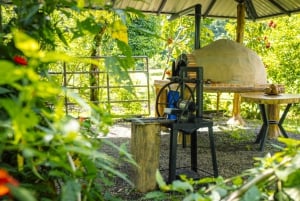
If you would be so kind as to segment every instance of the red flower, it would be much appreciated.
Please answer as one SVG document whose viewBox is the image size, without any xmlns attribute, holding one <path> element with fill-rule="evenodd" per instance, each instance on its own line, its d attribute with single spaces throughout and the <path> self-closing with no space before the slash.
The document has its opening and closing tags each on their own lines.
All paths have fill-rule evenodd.
<svg viewBox="0 0 300 201">
<path fill-rule="evenodd" d="M 21 56 L 16 55 L 16 56 L 13 57 L 14 62 L 21 65 L 27 65 L 28 63 L 26 59 L 27 58 L 25 58 Z"/>
<path fill-rule="evenodd" d="M 272 27 L 273 23 L 274 23 L 273 20 L 271 20 L 268 25 L 270 27 Z"/>
<path fill-rule="evenodd" d="M 18 186 L 18 181 L 16 180 L 5 171 L 7 170 L 0 169 L 0 197 L 1 197 L 8 194 L 10 190 L 9 189 L 7 186 L 7 184 L 12 184 L 10 185 Z"/>
</svg>

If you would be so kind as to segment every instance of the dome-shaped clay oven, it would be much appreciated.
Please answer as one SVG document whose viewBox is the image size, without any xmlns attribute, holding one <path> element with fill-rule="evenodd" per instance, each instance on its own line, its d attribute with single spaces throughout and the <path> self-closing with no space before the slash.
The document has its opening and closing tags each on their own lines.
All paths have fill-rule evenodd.
<svg viewBox="0 0 300 201">
<path fill-rule="evenodd" d="M 243 45 L 233 41 L 224 39 L 220 39 L 200 49 L 194 50 L 192 54 L 198 66 L 202 66 L 204 70 L 204 80 L 210 80 L 214 82 L 228 83 L 237 84 L 267 84 L 267 76 L 265 68 L 263 63 L 260 57 L 253 51 Z"/>
</svg>

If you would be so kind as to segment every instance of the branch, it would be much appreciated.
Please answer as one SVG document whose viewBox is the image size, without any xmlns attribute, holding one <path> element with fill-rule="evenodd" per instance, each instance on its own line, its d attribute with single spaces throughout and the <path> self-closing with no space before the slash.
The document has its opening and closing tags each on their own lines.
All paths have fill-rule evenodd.
<svg viewBox="0 0 300 201">
<path fill-rule="evenodd" d="M 253 179 L 244 185 L 239 189 L 230 194 L 230 196 L 225 200 L 228 201 L 233 201 L 237 200 L 248 190 L 254 185 L 262 181 L 266 180 L 266 179 L 274 174 L 274 169 L 271 169 L 267 170 L 260 175 L 257 176 Z"/>
</svg>

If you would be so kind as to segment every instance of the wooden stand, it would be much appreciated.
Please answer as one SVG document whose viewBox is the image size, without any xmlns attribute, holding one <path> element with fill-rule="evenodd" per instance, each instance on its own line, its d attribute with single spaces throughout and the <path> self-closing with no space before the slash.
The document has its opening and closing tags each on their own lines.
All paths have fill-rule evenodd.
<svg viewBox="0 0 300 201">
<path fill-rule="evenodd" d="M 148 121 L 139 120 L 141 121 L 132 122 L 131 133 L 131 151 L 132 155 L 138 166 L 139 167 L 133 167 L 132 178 L 134 183 L 137 190 L 141 192 L 147 192 L 156 189 L 156 179 L 155 175 L 159 167 L 160 145 L 160 136 L 161 126 L 159 122 L 152 121 L 146 120 Z"/>
</svg>

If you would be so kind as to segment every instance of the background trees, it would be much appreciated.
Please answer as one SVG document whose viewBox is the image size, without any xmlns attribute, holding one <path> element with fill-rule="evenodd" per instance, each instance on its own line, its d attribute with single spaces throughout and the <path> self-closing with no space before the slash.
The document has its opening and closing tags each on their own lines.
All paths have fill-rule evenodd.
<svg viewBox="0 0 300 201">
<path fill-rule="evenodd" d="M 131 10 L 115 10 L 99 1 L 97 5 L 102 11 L 84 9 L 81 1 L 55 1 L 51 0 L 37 1 L 33 0 L 21 1 L 17 0 L 8 5 L 1 2 L 0 51 L 0 73 L 2 77 L 0 83 L 0 157 L 0 165 L 21 182 L 20 191 L 10 188 L 14 196 L 22 196 L 25 188 L 35 196 L 27 196 L 27 200 L 57 200 L 100 200 L 111 199 L 110 195 L 105 193 L 105 188 L 111 184 L 110 180 L 112 175 L 116 175 L 125 179 L 130 183 L 125 175 L 115 169 L 119 161 L 97 150 L 105 142 L 96 138 L 101 133 L 107 132 L 107 128 L 112 122 L 111 117 L 106 108 L 100 105 L 88 104 L 75 94 L 67 92 L 55 81 L 49 78 L 47 73 L 49 68 L 62 68 L 56 62 L 78 62 L 78 56 L 87 56 L 108 55 L 105 66 L 120 78 L 116 82 L 123 81 L 127 78 L 126 70 L 133 67 L 134 61 L 131 56 L 135 54 L 144 54 L 152 58 L 150 66 L 160 69 L 168 68 L 171 61 L 183 52 L 190 53 L 193 47 L 193 18 L 183 17 L 171 22 L 167 21 L 166 16 L 159 17 L 147 16 L 143 19 L 141 13 Z M 270 80 L 286 84 L 288 91 L 299 92 L 299 22 L 299 15 L 288 18 L 278 18 L 257 23 L 248 23 L 246 33 L 246 45 L 259 53 L 263 58 L 267 67 Z M 203 46 L 218 38 L 234 38 L 234 26 L 233 21 L 220 22 L 205 18 L 202 25 L 201 40 Z M 76 100 L 81 107 L 88 108 L 93 111 L 89 121 L 69 117 L 64 114 L 62 99 L 64 94 Z M 121 158 L 134 163 L 124 147 L 114 147 L 121 153 Z M 93 67 L 99 64 L 82 58 L 79 61 Z M 219 27 L 227 23 L 225 31 Z M 125 59 L 120 60 L 119 55 L 124 55 Z"/>
</svg>

